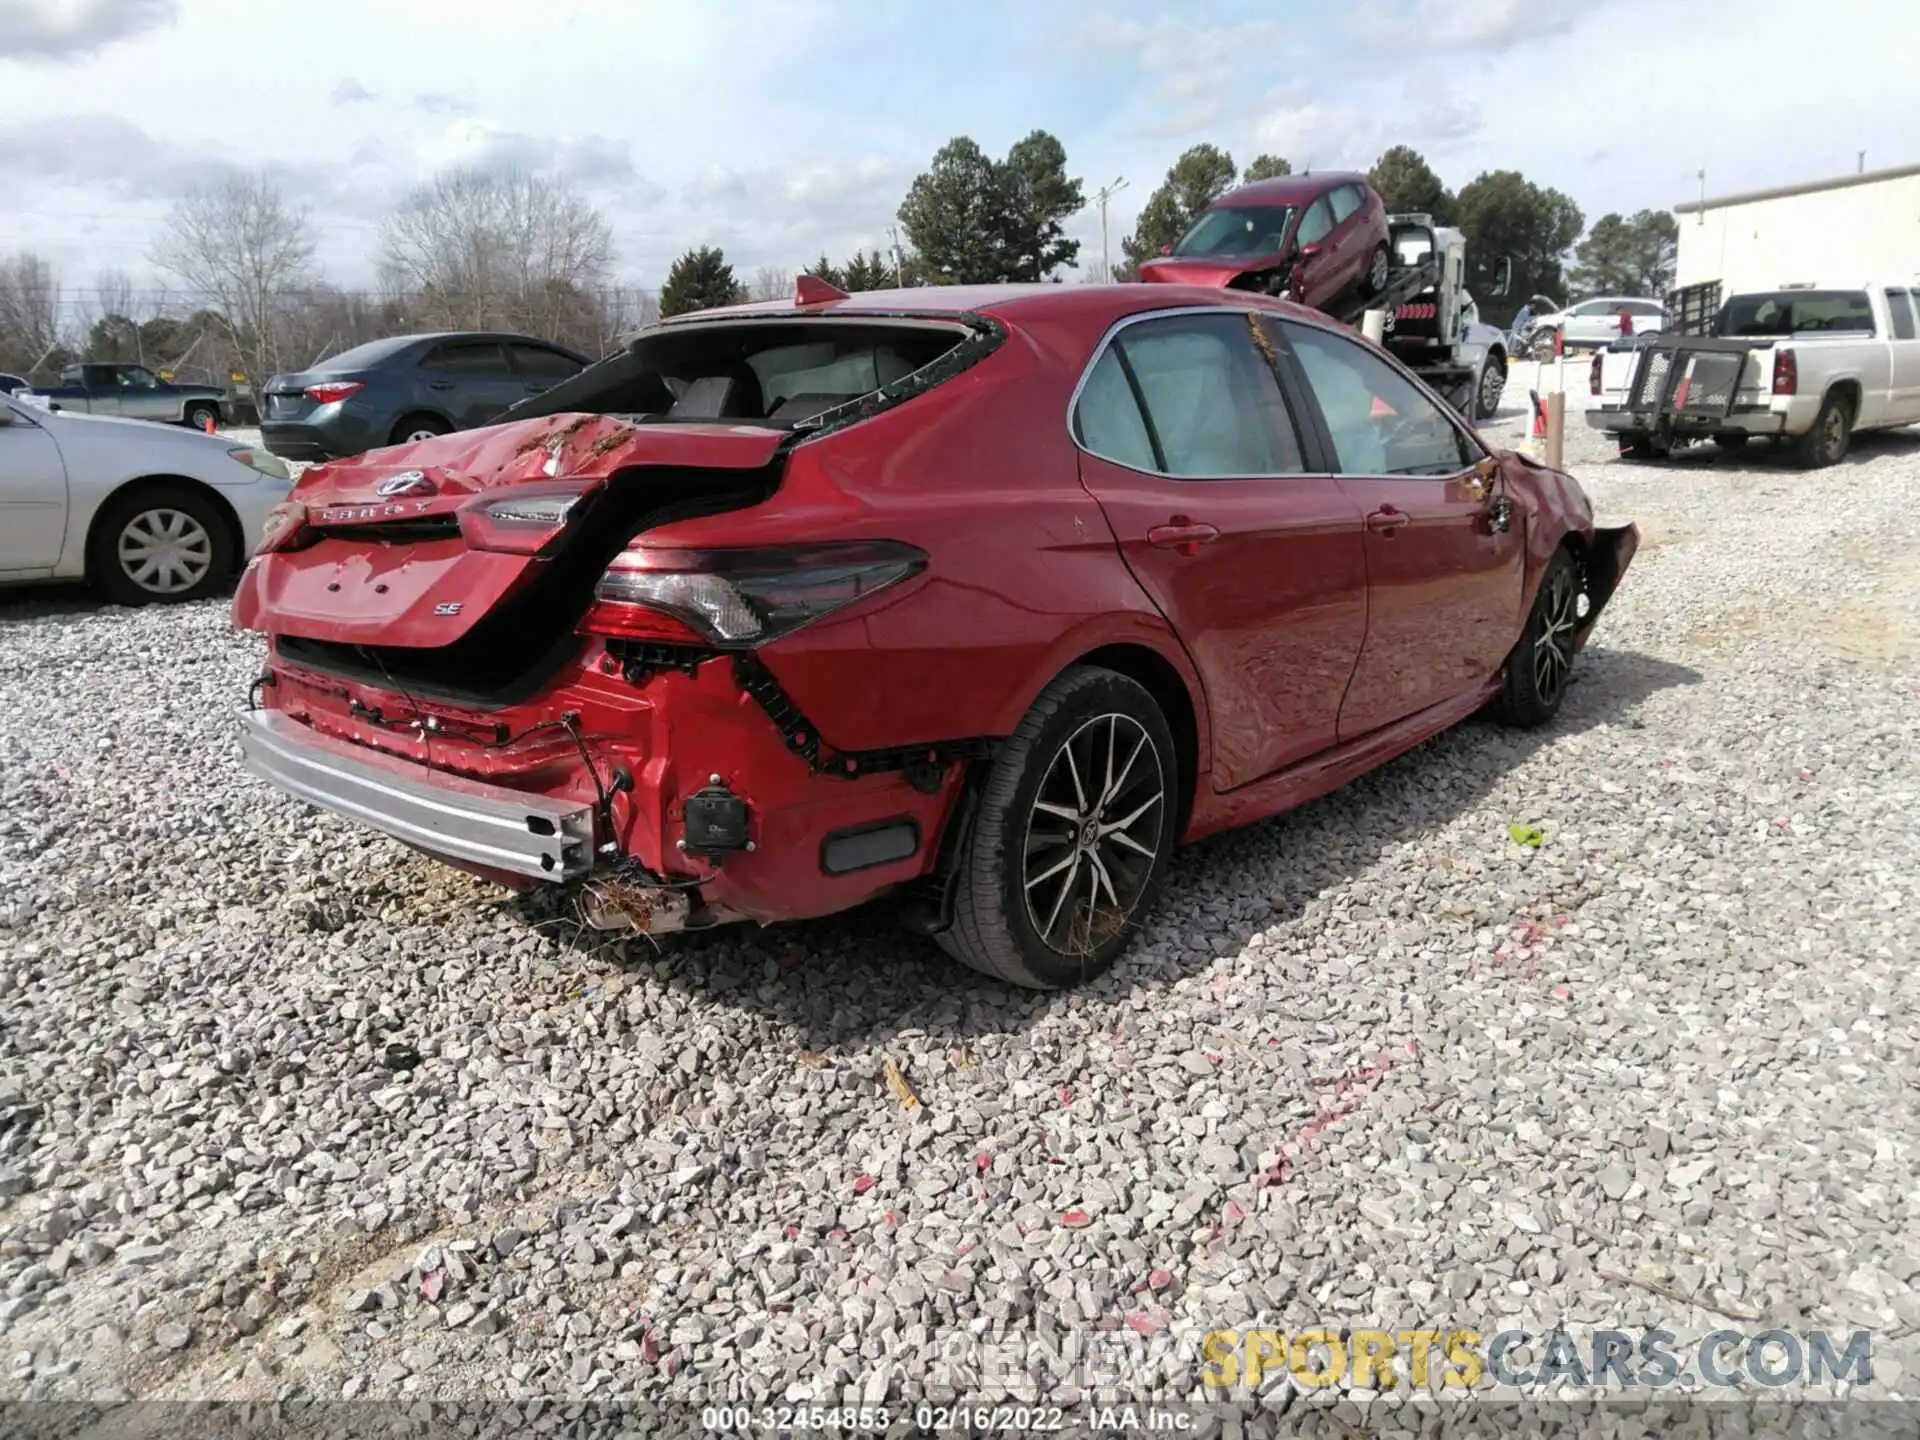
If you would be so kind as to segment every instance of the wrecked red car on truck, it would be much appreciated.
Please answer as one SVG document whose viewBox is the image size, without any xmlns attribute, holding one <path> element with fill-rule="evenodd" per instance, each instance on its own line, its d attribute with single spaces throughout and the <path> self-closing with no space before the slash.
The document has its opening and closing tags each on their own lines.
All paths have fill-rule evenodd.
<svg viewBox="0 0 1920 1440">
<path fill-rule="evenodd" d="M 793 300 L 675 317 L 489 428 L 384 449 L 307 470 L 245 571 L 233 620 L 270 638 L 242 736 L 248 765 L 287 793 L 510 885 L 575 884 L 594 923 L 651 932 L 822 915 L 894 893 L 911 922 L 969 965 L 1022 986 L 1064 987 L 1108 967 L 1149 912 L 1174 845 L 1320 796 L 1483 708 L 1522 726 L 1546 722 L 1638 543 L 1634 527 L 1599 528 L 1576 481 L 1521 457 L 1495 452 L 1393 359 L 1310 311 L 1243 292 L 1166 285 L 951 287 L 846 296 L 807 278 Z"/>
</svg>

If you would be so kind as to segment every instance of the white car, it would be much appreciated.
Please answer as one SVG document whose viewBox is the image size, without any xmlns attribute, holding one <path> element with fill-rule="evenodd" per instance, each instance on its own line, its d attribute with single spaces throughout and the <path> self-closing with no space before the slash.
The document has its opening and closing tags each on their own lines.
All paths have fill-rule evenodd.
<svg viewBox="0 0 1920 1440">
<path fill-rule="evenodd" d="M 0 584 L 67 578 L 86 580 L 119 604 L 193 600 L 208 595 L 236 573 L 259 541 L 266 516 L 289 494 L 293 480 L 285 464 L 264 450 L 195 431 L 170 429 L 139 421 L 72 414 L 0 395 Z"/>
<path fill-rule="evenodd" d="M 1632 318 L 1634 334 L 1664 331 L 1666 317 L 1662 302 L 1642 297 L 1597 297 L 1576 304 L 1561 312 L 1534 317 L 1532 324 L 1537 332 L 1561 329 L 1565 346 L 1601 346 L 1619 338 L 1621 333 L 1620 313 L 1624 308 Z"/>
</svg>

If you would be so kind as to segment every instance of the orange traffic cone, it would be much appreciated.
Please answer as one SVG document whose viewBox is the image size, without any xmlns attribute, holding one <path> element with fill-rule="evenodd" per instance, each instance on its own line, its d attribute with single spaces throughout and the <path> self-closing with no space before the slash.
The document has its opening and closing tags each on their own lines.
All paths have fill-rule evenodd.
<svg viewBox="0 0 1920 1440">
<path fill-rule="evenodd" d="M 1546 436 L 1546 408 L 1542 399 L 1537 392 L 1529 391 L 1529 398 L 1532 406 L 1533 418 L 1531 438 L 1543 440 Z"/>
<path fill-rule="evenodd" d="M 213 435 L 216 431 L 216 424 L 213 416 L 209 414 L 203 414 L 203 428 L 206 434 Z"/>
</svg>

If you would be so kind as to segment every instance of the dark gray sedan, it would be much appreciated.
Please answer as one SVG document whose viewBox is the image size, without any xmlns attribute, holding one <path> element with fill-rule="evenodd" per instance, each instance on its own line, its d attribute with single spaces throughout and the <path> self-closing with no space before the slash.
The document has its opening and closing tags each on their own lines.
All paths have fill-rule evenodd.
<svg viewBox="0 0 1920 1440">
<path fill-rule="evenodd" d="M 271 453 L 287 459 L 316 461 L 353 455 L 372 448 L 488 425 L 510 406 L 575 375 L 590 362 L 584 356 L 542 340 L 509 333 L 438 333 L 389 338 L 362 345 L 332 357 L 308 372 L 272 376 L 265 387 L 261 424 L 263 443 Z"/>
</svg>

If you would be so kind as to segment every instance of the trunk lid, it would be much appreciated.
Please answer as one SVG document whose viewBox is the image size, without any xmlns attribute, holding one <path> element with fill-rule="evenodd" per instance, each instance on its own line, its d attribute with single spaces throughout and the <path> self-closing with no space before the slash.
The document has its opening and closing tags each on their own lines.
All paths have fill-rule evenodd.
<svg viewBox="0 0 1920 1440">
<path fill-rule="evenodd" d="M 783 430 L 718 424 L 636 425 L 611 416 L 561 415 L 448 435 L 312 467 L 302 475 L 290 498 L 306 508 L 302 527 L 279 548 L 250 563 L 235 597 L 233 616 L 237 627 L 336 645 L 442 649 L 482 637 L 491 619 L 563 570 L 600 567 L 646 522 L 649 509 L 700 504 L 701 492 L 751 489 L 790 437 Z M 493 523 L 502 501 L 516 495 L 526 500 L 513 527 Z M 538 500 L 558 508 L 571 495 L 576 502 L 550 524 L 537 523 Z"/>
<path fill-rule="evenodd" d="M 364 371 L 314 371 L 271 375 L 261 390 L 263 402 L 262 419 L 269 421 L 299 421 L 319 408 L 321 404 L 305 393 L 307 387 L 327 383 L 365 382 Z"/>
</svg>

